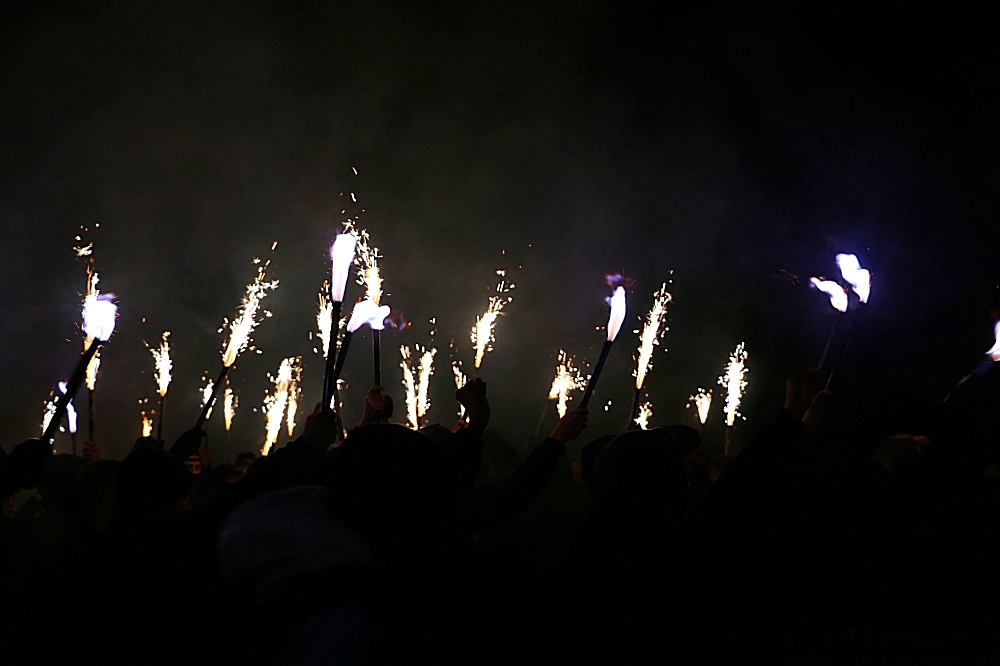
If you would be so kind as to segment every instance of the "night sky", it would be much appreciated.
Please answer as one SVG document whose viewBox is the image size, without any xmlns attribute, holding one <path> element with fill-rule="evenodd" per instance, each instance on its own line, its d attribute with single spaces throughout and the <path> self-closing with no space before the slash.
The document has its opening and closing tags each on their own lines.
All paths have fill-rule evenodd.
<svg viewBox="0 0 1000 666">
<path fill-rule="evenodd" d="M 713 386 L 732 348 L 745 339 L 750 357 L 745 433 L 773 417 L 781 405 L 784 376 L 802 363 L 816 364 L 833 319 L 825 298 L 803 286 L 809 275 L 835 275 L 834 253 L 853 251 L 874 274 L 873 297 L 833 387 L 856 439 L 926 428 L 934 406 L 989 348 L 998 293 L 998 79 L 996 18 L 950 4 L 927 9 L 901 2 L 856 8 L 834 1 L 798 6 L 704 3 L 673 11 L 661 4 L 603 3 L 35 2 L 5 4 L 0 25 L 0 208 L 4 253 L 0 267 L 1 431 L 4 448 L 38 434 L 44 400 L 56 381 L 69 375 L 82 344 L 78 324 L 85 265 L 72 251 L 80 225 L 91 227 L 100 286 L 120 299 L 118 330 L 104 351 L 98 390 L 98 438 L 108 453 L 121 457 L 140 433 L 140 399 L 155 397 L 149 344 L 170 329 L 174 362 L 165 433 L 170 441 L 195 423 L 202 373 L 218 374 L 222 318 L 233 316 L 258 257 L 270 257 L 279 288 L 263 302 L 273 314 L 254 335 L 263 353 L 243 355 L 231 375 L 241 400 L 228 450 L 218 409 L 209 424 L 211 444 L 226 453 L 258 449 L 263 439 L 261 400 L 283 357 L 303 355 L 305 404 L 318 403 L 323 362 L 310 339 L 328 245 L 344 216 L 356 214 L 384 255 L 385 301 L 406 313 L 411 329 L 383 335 L 384 377 L 403 417 L 397 345 L 434 342 L 438 350 L 430 419 L 450 426 L 456 416 L 448 354 L 471 363 L 470 327 L 486 305 L 500 268 L 517 285 L 481 374 L 490 386 L 494 426 L 518 445 L 535 431 L 560 347 L 594 363 L 603 338 L 605 273 L 623 270 L 634 279 L 629 316 L 596 392 L 589 437 L 621 429 L 630 403 L 632 332 L 662 281 L 673 279 L 670 327 L 647 382 L 656 425 L 679 419 L 694 388 Z M 346 420 L 356 422 L 372 366 L 366 334 L 354 342 L 345 375 Z"/>
</svg>

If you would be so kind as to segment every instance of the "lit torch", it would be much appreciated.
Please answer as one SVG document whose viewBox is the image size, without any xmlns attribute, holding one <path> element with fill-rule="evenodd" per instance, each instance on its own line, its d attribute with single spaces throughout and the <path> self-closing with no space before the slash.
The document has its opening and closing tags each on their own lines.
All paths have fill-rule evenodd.
<svg viewBox="0 0 1000 666">
<path fill-rule="evenodd" d="M 730 356 L 729 360 L 724 369 L 724 374 L 718 378 L 718 382 L 726 391 L 724 411 L 726 415 L 726 453 L 729 454 L 732 441 L 732 431 L 737 417 L 742 417 L 738 410 L 741 403 L 743 394 L 747 386 L 746 375 L 747 370 L 745 364 L 747 357 L 744 343 L 741 342 Z"/>
<path fill-rule="evenodd" d="M 712 401 L 712 389 L 706 390 L 702 388 L 698 388 L 696 394 L 689 396 L 689 402 L 687 406 L 689 408 L 692 403 L 695 405 L 699 421 L 703 425 L 706 423 L 709 413 Z"/>
<path fill-rule="evenodd" d="M 228 383 L 224 392 L 224 398 L 223 402 L 224 410 L 224 418 L 225 428 L 228 434 L 231 428 L 235 412 L 238 406 L 238 396 L 235 395 L 231 387 Z"/>
<path fill-rule="evenodd" d="M 170 356 L 168 339 L 170 332 L 164 330 L 159 348 L 149 348 L 154 360 L 154 378 L 157 384 L 159 399 L 159 416 L 157 432 L 157 439 L 162 441 L 162 433 L 164 417 L 165 399 L 171 379 L 172 362 Z"/>
<path fill-rule="evenodd" d="M 433 363 L 433 359 L 437 350 L 434 348 L 425 348 L 422 352 L 420 357 L 418 369 L 417 400 L 417 413 L 418 419 L 423 419 L 430 407 L 430 402 L 428 396 L 429 382 L 434 370 Z"/>
<path fill-rule="evenodd" d="M 653 415 L 651 402 L 646 401 L 639 405 L 634 422 L 643 430 L 648 430 L 650 421 Z"/>
<path fill-rule="evenodd" d="M 1000 321 L 998 321 L 995 326 L 995 343 L 991 349 L 985 353 L 995 362 L 1000 360 Z"/>
<path fill-rule="evenodd" d="M 581 408 L 586 408 L 589 402 L 611 347 L 624 321 L 626 313 L 626 298 L 624 286 L 617 286 L 608 301 L 610 308 L 610 314 L 607 326 L 607 335 L 599 359 L 589 380 L 581 404 Z"/>
<path fill-rule="evenodd" d="M 257 274 L 253 282 L 247 285 L 247 290 L 236 316 L 229 326 L 230 332 L 228 341 L 222 353 L 222 361 L 223 367 L 218 379 L 213 385 L 211 395 L 205 400 L 201 414 L 196 424 L 196 428 L 202 428 L 210 413 L 215 402 L 218 390 L 223 384 L 231 368 L 240 354 L 250 346 L 252 332 L 264 318 L 257 318 L 261 300 L 266 296 L 268 291 L 277 288 L 279 281 L 265 281 L 266 271 L 270 262 L 268 261 L 258 266 Z M 265 310 L 262 315 L 269 318 L 271 313 Z M 261 264 L 256 258 L 253 263 Z"/>
<path fill-rule="evenodd" d="M 366 298 L 355 305 L 340 347 L 333 373 L 334 383 L 338 380 L 342 371 L 354 332 L 363 325 L 368 324 L 373 331 L 379 331 L 383 329 L 385 320 L 391 310 L 388 305 L 380 306 Z"/>
<path fill-rule="evenodd" d="M 419 429 L 417 385 L 412 365 L 412 354 L 409 346 L 401 345 L 400 350 L 402 358 L 400 365 L 403 373 L 402 383 L 405 389 L 405 400 L 408 422 L 412 429 Z"/>
<path fill-rule="evenodd" d="M 330 336 L 329 349 L 326 359 L 323 390 L 323 408 L 325 412 L 332 409 L 337 380 L 334 373 L 336 368 L 336 341 L 339 336 L 339 324 L 344 296 L 351 266 L 354 260 L 358 236 L 353 233 L 338 234 L 330 248 L 331 266 L 330 297 L 332 301 L 331 321 L 333 326 Z"/>
<path fill-rule="evenodd" d="M 371 246 L 368 232 L 364 230 L 358 230 L 349 219 L 344 225 L 348 233 L 356 233 L 358 238 L 355 264 L 359 267 L 357 283 L 365 289 L 365 298 L 377 306 L 381 306 L 382 288 L 383 281 L 378 264 L 378 260 L 383 258 L 377 247 Z M 381 363 L 380 340 L 382 327 L 376 328 L 372 327 L 374 378 L 374 386 L 381 386 Z"/>
<path fill-rule="evenodd" d="M 73 455 L 77 455 L 77 445 L 76 440 L 77 424 L 78 420 L 77 413 L 73 405 L 73 400 L 71 399 L 66 403 L 67 426 L 71 436 L 72 446 L 72 451 Z M 67 386 L 66 382 L 58 382 L 58 388 L 61 394 L 65 394 L 67 390 Z"/>
<path fill-rule="evenodd" d="M 474 375 L 478 377 L 478 372 L 486 353 L 492 350 L 492 344 L 495 340 L 495 326 L 498 318 L 501 314 L 503 309 L 512 299 L 507 293 L 516 285 L 505 280 L 506 270 L 496 270 L 497 275 L 501 278 L 496 287 L 496 295 L 490 297 L 487 309 L 483 315 L 478 317 L 476 322 L 471 331 L 471 341 L 475 350 Z"/>
<path fill-rule="evenodd" d="M 277 377 L 269 376 L 275 387 L 274 392 L 264 397 L 264 410 L 266 421 L 266 439 L 260 455 L 266 456 L 277 441 L 281 430 L 282 421 L 286 418 L 286 412 L 289 402 L 289 394 L 296 389 L 300 376 L 299 357 L 287 357 L 280 363 Z M 294 423 L 292 419 L 292 426 L 294 429 Z"/>
<path fill-rule="evenodd" d="M 581 390 L 585 388 L 587 383 L 586 379 L 582 377 L 579 369 L 574 366 L 573 358 L 568 356 L 567 352 L 560 349 L 554 377 L 548 396 L 548 401 L 557 401 L 556 407 L 559 418 L 564 417 L 568 408 L 568 403 L 572 398 L 572 391 Z"/>
<path fill-rule="evenodd" d="M 102 294 L 91 300 L 85 301 L 83 312 L 83 331 L 91 342 L 80 358 L 76 368 L 67 383 L 67 392 L 60 394 L 56 407 L 56 413 L 50 420 L 40 440 L 51 446 L 67 405 L 85 378 L 87 367 L 103 343 L 107 342 L 114 330 L 118 307 L 113 303 L 114 294 Z"/>
<path fill-rule="evenodd" d="M 95 393 L 97 377 L 100 364 L 100 350 L 98 349 L 89 363 L 86 370 L 85 380 L 88 391 L 88 433 L 90 441 L 95 439 Z M 89 302 L 96 301 L 100 293 L 98 287 L 99 277 L 92 265 L 93 259 L 92 254 L 93 242 L 87 246 L 75 248 L 78 256 L 89 256 L 87 268 L 87 283 L 84 304 L 84 310 Z M 88 350 L 94 340 L 88 334 L 84 340 L 84 353 Z"/>
<path fill-rule="evenodd" d="M 206 381 L 206 385 L 198 390 L 201 397 L 201 406 L 203 409 L 204 419 L 207 420 L 209 419 L 213 410 L 213 399 L 216 392 L 216 383 L 211 379 L 203 376 L 202 380 Z"/>
<path fill-rule="evenodd" d="M 640 393 L 643 387 L 646 375 L 652 367 L 652 360 L 654 349 L 658 344 L 667 330 L 665 324 L 668 305 L 672 299 L 672 295 L 666 290 L 667 286 L 664 282 L 660 289 L 653 294 L 654 301 L 651 309 L 646 316 L 643 329 L 640 335 L 640 343 L 638 350 L 637 368 L 635 375 L 636 379 L 630 416 L 630 421 L 636 419 L 639 406 Z"/>
<path fill-rule="evenodd" d="M 319 306 L 317 314 L 317 321 L 318 335 L 321 341 L 324 358 L 328 358 L 333 327 L 333 307 L 329 295 L 329 283 L 324 281 L 322 290 L 319 293 Z"/>
<path fill-rule="evenodd" d="M 153 427 L 153 421 L 152 417 L 147 415 L 148 414 L 144 411 L 141 412 L 142 426 L 142 437 L 149 437 L 152 435 Z"/>
<path fill-rule="evenodd" d="M 467 382 L 467 378 L 462 369 L 461 362 L 460 360 L 452 360 L 452 366 L 453 376 L 456 388 L 458 390 L 464 387 Z M 459 418 L 464 419 L 465 417 L 465 406 L 460 404 L 460 408 L 458 412 Z"/>
<path fill-rule="evenodd" d="M 834 281 L 813 277 L 810 280 L 810 286 L 815 289 L 823 293 L 828 295 L 831 305 L 837 312 L 842 313 L 846 312 L 848 308 L 848 297 L 845 289 L 841 285 Z M 822 369 L 833 340 L 835 336 L 841 317 L 835 314 L 834 321 L 820 360 L 816 369 Z"/>
</svg>

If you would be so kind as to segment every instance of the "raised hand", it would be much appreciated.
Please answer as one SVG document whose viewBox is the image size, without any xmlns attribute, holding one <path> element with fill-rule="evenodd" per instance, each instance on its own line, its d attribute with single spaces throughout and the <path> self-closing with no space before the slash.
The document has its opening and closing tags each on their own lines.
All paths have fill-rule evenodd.
<svg viewBox="0 0 1000 666">
<path fill-rule="evenodd" d="M 580 436 L 586 426 L 587 421 L 589 417 L 589 411 L 585 408 L 575 408 L 567 411 L 565 415 L 560 419 L 555 428 L 550 435 L 550 438 L 554 439 L 564 444 Z"/>
</svg>

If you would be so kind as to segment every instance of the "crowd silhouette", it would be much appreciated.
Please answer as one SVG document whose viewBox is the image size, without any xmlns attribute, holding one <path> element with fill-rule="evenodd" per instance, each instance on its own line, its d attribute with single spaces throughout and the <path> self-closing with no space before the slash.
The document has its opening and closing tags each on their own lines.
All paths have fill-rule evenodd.
<svg viewBox="0 0 1000 666">
<path fill-rule="evenodd" d="M 418 431 L 388 422 L 382 386 L 367 392 L 362 422 L 343 438 L 335 415 L 316 407 L 301 437 L 261 458 L 249 453 L 214 466 L 200 430 L 188 431 L 169 449 L 154 438 L 141 438 L 123 461 L 103 459 L 98 443 L 87 441 L 81 457 L 58 454 L 36 439 L 0 453 L 0 597 L 4 611 L 3 663 L 344 664 L 431 663 L 634 663 L 738 658 L 767 652 L 790 659 L 809 654 L 960 654 L 985 660 L 995 653 L 1000 513 L 1000 363 L 987 362 L 962 381 L 940 406 L 927 433 L 891 435 L 872 449 L 845 443 L 836 424 L 846 420 L 820 371 L 804 368 L 787 379 L 786 400 L 738 453 L 712 458 L 696 428 L 678 424 L 597 436 L 571 461 L 565 445 L 585 433 L 587 409 L 570 409 L 548 437 L 521 450 L 508 444 L 491 428 L 487 385 L 478 378 L 456 392 L 468 417 L 451 428 L 433 424 Z"/>
</svg>

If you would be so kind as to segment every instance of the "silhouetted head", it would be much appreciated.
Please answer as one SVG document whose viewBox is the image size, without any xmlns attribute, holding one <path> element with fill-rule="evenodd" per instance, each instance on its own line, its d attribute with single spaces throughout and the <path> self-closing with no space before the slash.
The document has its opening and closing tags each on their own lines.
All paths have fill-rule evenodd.
<svg viewBox="0 0 1000 666">
<path fill-rule="evenodd" d="M 236 472 L 241 475 L 245 474 L 250 465 L 257 459 L 256 455 L 250 452 L 244 452 L 239 454 L 236 458 L 234 465 Z"/>
<path fill-rule="evenodd" d="M 607 435 L 599 438 L 588 444 L 582 449 L 580 462 L 583 479 L 588 492 L 592 492 L 593 480 L 597 459 L 600 453 L 611 441 L 615 439 L 616 435 Z"/>
<path fill-rule="evenodd" d="M 199 454 L 191 454 L 185 459 L 184 464 L 187 469 L 192 476 L 197 476 L 201 474 L 202 468 L 202 462 Z"/>
<path fill-rule="evenodd" d="M 592 490 L 594 500 L 598 507 L 623 521 L 652 521 L 660 527 L 680 526 L 686 513 L 688 494 L 684 458 L 674 436 L 662 427 L 649 430 L 636 430 L 621 434 L 605 447 L 598 456 Z"/>
<path fill-rule="evenodd" d="M 119 467 L 115 484 L 114 501 L 116 518 L 120 516 L 125 518 L 156 514 L 171 515 L 182 513 L 193 485 L 192 476 L 180 460 L 164 451 L 150 448 L 139 448 L 128 455 Z"/>
<path fill-rule="evenodd" d="M 37 439 L 31 439 L 18 444 L 10 455 L 11 470 L 18 488 L 35 488 L 44 469 L 47 459 L 53 455 L 51 447 Z"/>
<path fill-rule="evenodd" d="M 342 446 L 333 467 L 331 489 L 332 509 L 359 533 L 389 553 L 400 552 L 408 546 L 427 544 L 433 539 L 449 509 L 453 486 L 449 464 L 440 447 L 426 435 L 396 424 L 378 424 L 361 427 L 353 431 Z"/>
<path fill-rule="evenodd" d="M 133 450 L 140 448 L 146 448 L 163 449 L 163 442 L 152 437 L 139 437 L 133 446 Z"/>
<path fill-rule="evenodd" d="M 68 508 L 72 503 L 74 488 L 79 471 L 87 464 L 87 460 L 68 454 L 60 454 L 46 458 L 45 467 L 38 481 L 37 488 L 38 493 L 44 498 L 49 507 L 57 506 L 63 508 Z"/>
<path fill-rule="evenodd" d="M 703 467 L 707 467 L 709 463 L 709 459 L 701 438 L 700 434 L 696 429 L 685 425 L 677 424 L 664 427 L 665 429 L 672 434 L 677 441 L 681 451 L 685 458 Z"/>
</svg>

